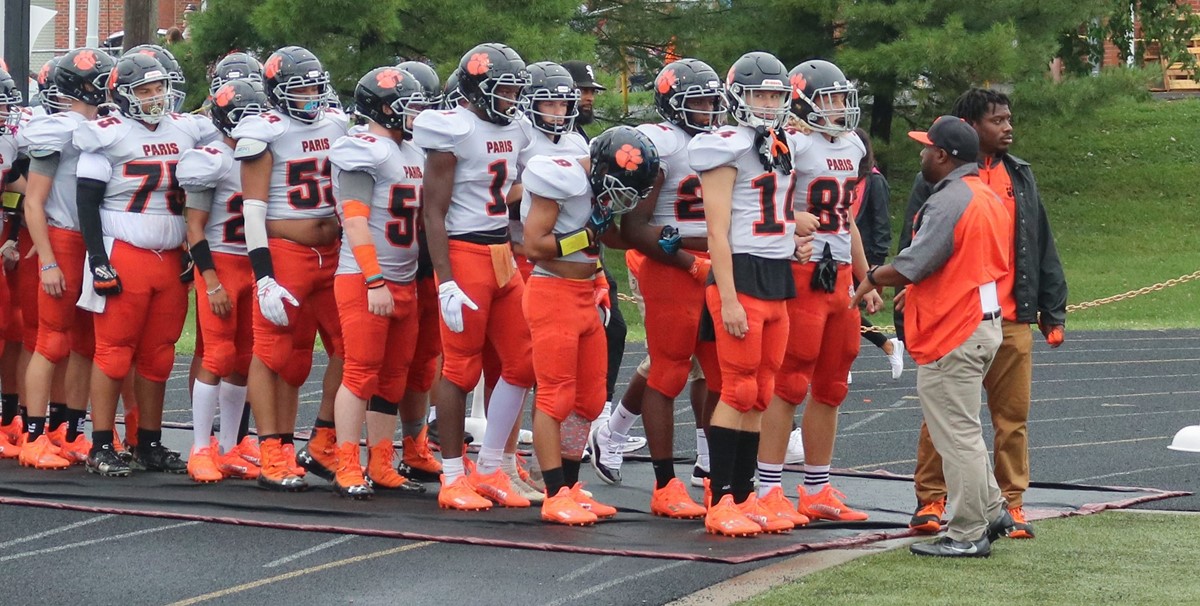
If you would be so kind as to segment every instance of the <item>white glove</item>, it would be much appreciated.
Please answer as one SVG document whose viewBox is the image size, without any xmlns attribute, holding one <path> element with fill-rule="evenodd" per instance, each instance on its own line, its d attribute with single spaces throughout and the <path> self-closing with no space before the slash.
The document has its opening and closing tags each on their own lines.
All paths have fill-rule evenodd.
<svg viewBox="0 0 1200 606">
<path fill-rule="evenodd" d="M 18 245 L 16 241 L 12 240 L 6 240 L 0 247 L 0 257 L 3 257 L 4 261 L 15 265 L 19 261 L 20 257 L 18 250 Z"/>
<path fill-rule="evenodd" d="M 455 281 L 452 280 L 439 284 L 438 295 L 442 316 L 449 330 L 455 333 L 461 333 L 464 329 L 462 310 L 464 306 L 472 310 L 478 310 L 478 306 L 462 291 Z"/>
<path fill-rule="evenodd" d="M 289 324 L 284 302 L 288 303 L 294 307 L 298 307 L 298 302 L 293 295 L 277 283 L 274 278 L 268 276 L 257 280 L 257 296 L 260 306 L 260 310 L 264 317 L 277 326 L 285 327 Z"/>
</svg>

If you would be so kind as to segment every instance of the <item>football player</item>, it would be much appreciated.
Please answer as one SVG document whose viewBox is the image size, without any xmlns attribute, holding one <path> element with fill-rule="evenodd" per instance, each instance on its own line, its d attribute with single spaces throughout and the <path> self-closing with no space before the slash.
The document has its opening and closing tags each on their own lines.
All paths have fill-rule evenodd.
<svg viewBox="0 0 1200 606">
<path fill-rule="evenodd" d="M 789 260 L 804 252 L 796 239 L 786 204 L 791 177 L 791 157 L 782 130 L 790 103 L 786 69 L 778 59 L 766 52 L 751 52 L 740 57 L 729 70 L 725 84 L 735 125 L 694 136 L 688 146 L 690 167 L 700 176 L 713 278 L 705 293 L 714 328 L 721 375 L 721 395 L 711 417 L 707 434 L 711 460 L 709 508 L 705 518 L 706 531 L 733 537 L 791 530 L 796 522 L 767 511 L 755 496 L 753 484 L 762 413 L 766 409 L 774 389 L 774 379 L 783 358 L 788 328 L 786 300 L 796 295 Z"/>
<path fill-rule="evenodd" d="M 537 261 L 522 303 L 532 338 L 533 361 L 538 384 L 534 418 L 534 446 L 546 485 L 546 497 L 540 510 L 543 521 L 571 525 L 589 525 L 615 515 L 617 509 L 597 502 L 584 492 L 578 480 L 581 458 L 589 424 L 603 409 L 607 371 L 606 336 L 596 310 L 599 305 L 601 321 L 610 306 L 608 281 L 599 265 L 599 236 L 611 225 L 613 216 L 632 210 L 649 192 L 659 172 L 659 158 L 651 140 L 631 127 L 619 126 L 602 133 L 591 144 L 589 156 L 540 155 L 528 161 L 522 177 L 525 191 L 520 211 L 527 227 L 527 252 Z"/>
<path fill-rule="evenodd" d="M 811 59 L 788 72 L 792 93 L 791 110 L 799 125 L 787 133 L 796 171 L 791 203 L 796 213 L 806 212 L 817 217 L 813 257 L 808 263 L 793 263 L 791 268 L 798 295 L 787 304 L 791 326 L 785 358 L 776 380 L 775 396 L 763 418 L 764 431 L 759 457 L 758 473 L 760 498 L 779 489 L 771 503 L 783 514 L 781 476 L 796 407 L 809 398 L 801 422 L 805 475 L 797 510 L 807 518 L 840 521 L 863 521 L 869 516 L 842 503 L 843 495 L 829 484 L 829 474 L 837 425 L 838 407 L 846 398 L 850 368 L 858 353 L 861 338 L 859 312 L 848 307 L 855 281 L 864 279 L 868 266 L 857 227 L 850 213 L 851 201 L 865 147 L 854 131 L 860 115 L 856 90 L 837 66 L 826 61 Z M 870 314 L 882 307 L 882 299 L 874 292 L 864 299 Z"/>
<path fill-rule="evenodd" d="M 243 213 L 248 254 L 256 280 L 256 313 L 254 317 L 254 352 L 248 378 L 250 400 L 260 437 L 261 469 L 258 484 L 267 489 L 291 491 L 307 489 L 296 459 L 293 441 L 299 390 L 309 375 L 318 324 L 331 337 L 323 340 L 331 356 L 325 386 L 341 377 L 329 375 L 339 366 L 342 347 L 333 290 L 340 236 L 330 181 L 329 148 L 348 129 L 344 114 L 327 108 L 329 77 L 318 58 L 305 48 L 290 46 L 275 51 L 264 64 L 265 87 L 272 110 L 243 120 L 232 133 L 237 142 L 234 158 L 242 161 Z M 304 462 L 308 470 L 330 480 L 337 468 L 332 403 L 323 399 Z"/>
<path fill-rule="evenodd" d="M 235 140 L 230 135 L 243 118 L 264 113 L 270 106 L 260 80 L 229 79 L 214 93 L 210 116 L 224 139 L 182 153 L 177 170 L 180 185 L 187 193 L 186 203 L 189 247 L 197 276 L 197 323 L 206 343 L 192 392 L 194 445 L 188 459 L 188 473 L 196 482 L 215 482 L 227 477 L 256 479 L 260 468 L 250 460 L 258 457 L 238 436 L 245 408 L 246 384 L 253 344 L 252 318 L 254 282 L 245 243 L 240 164 L 234 157 Z M 218 450 L 209 439 L 218 410 L 221 420 Z"/>
<path fill-rule="evenodd" d="M 108 93 L 120 112 L 77 126 L 73 142 L 81 151 L 77 167 L 79 220 L 91 270 L 91 288 L 85 287 L 81 303 L 95 311 L 95 354 L 90 393 L 93 409 L 93 446 L 86 465 L 89 471 L 107 476 L 128 476 L 132 467 L 114 450 L 113 423 L 123 380 L 134 370 L 134 389 L 139 410 L 138 439 L 131 463 L 140 469 L 184 474 L 187 465 L 161 442 L 161 423 L 166 381 L 173 369 L 175 348 L 187 314 L 187 282 L 192 271 L 185 259 L 184 193 L 178 186 L 176 167 L 180 154 L 201 142 L 205 136 L 195 120 L 180 118 L 171 113 L 171 81 L 166 69 L 151 55 L 129 52 L 118 61 L 108 80 Z"/>
<path fill-rule="evenodd" d="M 4 230 L 10 235 L 0 247 L 0 256 L 4 257 L 5 274 L 16 274 L 14 263 L 19 260 L 18 245 L 20 217 L 16 213 L 20 194 L 26 187 L 27 160 L 19 160 L 20 148 L 17 138 L 17 128 L 22 116 L 22 95 L 13 79 L 5 69 L 0 69 L 0 188 L 4 189 L 4 220 L 9 223 Z M 4 354 L 0 361 L 0 458 L 13 458 L 18 456 L 21 448 L 21 422 L 18 418 L 19 408 L 17 370 L 21 346 L 20 331 L 20 310 L 8 281 L 0 279 L 0 336 L 4 341 Z M 17 328 L 10 335 L 9 326 Z M 13 203 L 11 209 L 7 201 L 11 199 Z"/>
<path fill-rule="evenodd" d="M 416 232 L 422 193 L 423 152 L 404 138 L 417 114 L 430 104 L 424 88 L 411 73 L 395 67 L 380 67 L 362 76 L 355 89 L 355 112 L 367 120 L 366 131 L 341 138 L 331 149 L 332 178 L 345 232 L 334 286 L 346 349 L 343 379 L 335 400 L 335 421 L 338 438 L 338 469 L 332 485 L 345 498 L 368 499 L 376 489 L 424 492 L 424 485 L 407 480 L 392 467 L 395 452 L 392 442 L 408 371 L 415 349 L 419 318 L 415 280 L 418 254 Z M 368 465 L 364 476 L 358 444 L 365 418 L 367 425 Z"/>
<path fill-rule="evenodd" d="M 471 49 L 460 61 L 458 84 L 469 105 L 439 112 L 423 112 L 414 123 L 414 142 L 426 150 L 424 223 L 437 281 L 442 320 L 443 373 L 432 398 L 437 402 L 444 470 L 438 504 L 444 507 L 473 510 L 490 508 L 488 498 L 504 506 L 528 507 L 530 502 L 515 491 L 502 468 L 504 448 L 533 380 L 529 331 L 520 306 L 525 285 L 513 261 L 508 231 L 508 195 L 516 176 L 518 155 L 532 137 L 527 124 L 520 115 L 521 90 L 529 84 L 529 75 L 519 54 L 503 44 L 487 43 Z M 502 364 L 501 376 L 492 394 L 477 470 L 467 479 L 462 458 L 465 395 L 478 384 L 485 341 L 495 347 Z"/>
<path fill-rule="evenodd" d="M 58 99 L 67 103 L 67 109 L 32 119 L 21 133 L 31 159 L 30 181 L 25 202 L 25 220 L 38 257 L 40 288 L 36 288 L 36 310 L 24 310 L 38 323 L 36 345 L 25 374 L 27 416 L 27 444 L 20 459 L 23 465 L 39 468 L 55 468 L 86 460 L 92 445 L 80 432 L 86 416 L 87 388 L 94 349 L 93 314 L 75 306 L 83 288 L 86 249 L 76 206 L 76 166 L 81 152 L 72 139 L 79 127 L 97 117 L 98 107 L 106 101 L 106 80 L 114 65 L 114 59 L 99 49 L 84 48 L 67 53 L 52 69 Z M 52 417 L 47 428 L 47 409 Z M 53 445 L 56 436 L 62 446 Z"/>
</svg>

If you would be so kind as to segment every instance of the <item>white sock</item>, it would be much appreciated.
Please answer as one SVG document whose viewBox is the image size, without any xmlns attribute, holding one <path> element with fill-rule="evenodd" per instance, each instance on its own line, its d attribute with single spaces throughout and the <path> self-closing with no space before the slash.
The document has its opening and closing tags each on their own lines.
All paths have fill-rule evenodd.
<svg viewBox="0 0 1200 606">
<path fill-rule="evenodd" d="M 517 458 L 515 453 L 504 453 L 502 457 L 501 469 L 507 474 L 514 475 L 517 473 Z"/>
<path fill-rule="evenodd" d="M 464 466 L 462 456 L 455 458 L 443 458 L 442 463 L 442 473 L 443 485 L 447 486 L 451 484 L 459 478 L 464 476 Z"/>
<path fill-rule="evenodd" d="M 696 434 L 696 444 L 697 460 L 696 464 L 706 471 L 710 470 L 709 446 L 706 437 L 705 429 L 699 428 L 695 430 Z"/>
<path fill-rule="evenodd" d="M 192 398 L 194 448 L 199 449 L 208 447 L 210 443 L 210 438 L 217 407 L 219 385 L 209 385 L 198 380 L 194 382 Z"/>
<path fill-rule="evenodd" d="M 520 414 L 528 389 L 511 385 L 501 377 L 493 391 L 487 413 L 487 424 L 478 459 L 478 471 L 485 475 L 493 473 L 500 467 L 503 453 L 509 436 Z"/>
<path fill-rule="evenodd" d="M 806 493 L 811 496 L 816 494 L 829 484 L 829 477 L 830 465 L 814 465 L 804 464 L 804 471 L 805 476 L 804 483 L 804 489 Z"/>
<path fill-rule="evenodd" d="M 781 487 L 781 483 L 783 464 L 770 464 L 759 460 L 757 464 L 757 474 L 759 485 L 757 491 L 757 496 L 761 498 L 766 496 L 774 487 Z"/>
<path fill-rule="evenodd" d="M 219 440 L 222 452 L 227 452 L 236 446 L 238 433 L 246 402 L 247 387 L 235 385 L 222 380 L 220 387 L 218 400 L 221 423 L 221 428 L 219 434 Z"/>
<path fill-rule="evenodd" d="M 612 413 L 612 401 L 605 401 L 602 411 L 591 423 L 591 428 L 593 429 L 600 425 L 605 424 Z"/>
<path fill-rule="evenodd" d="M 608 420 L 608 426 L 611 433 L 615 435 L 627 435 L 640 415 L 636 415 L 627 410 L 622 403 L 614 408 Z"/>
<path fill-rule="evenodd" d="M 436 420 L 437 416 L 437 408 L 433 406 L 429 406 L 429 411 L 427 417 L 427 423 L 431 423 Z"/>
</svg>

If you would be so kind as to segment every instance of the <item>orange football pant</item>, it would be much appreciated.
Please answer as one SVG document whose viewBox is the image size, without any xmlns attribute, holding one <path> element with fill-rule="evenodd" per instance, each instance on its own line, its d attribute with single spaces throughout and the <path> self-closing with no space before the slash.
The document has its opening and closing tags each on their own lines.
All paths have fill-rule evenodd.
<svg viewBox="0 0 1200 606">
<path fill-rule="evenodd" d="M 692 357 L 697 354 L 700 317 L 705 305 L 705 287 L 694 279 L 688 271 L 644 257 L 641 262 L 637 277 L 645 307 L 645 327 L 648 353 L 652 361 L 647 379 L 647 386 L 673 399 L 682 392 L 692 368 Z M 700 356 L 705 375 L 715 377 L 720 373 L 712 356 Z M 709 254 L 704 251 L 687 251 L 706 260 Z"/>
<path fill-rule="evenodd" d="M 783 361 L 789 323 L 786 300 L 772 301 L 758 299 L 741 293 L 736 296 L 745 311 L 749 330 L 744 338 L 738 339 L 726 331 L 721 316 L 721 299 L 716 285 L 709 285 L 706 290 L 707 303 L 714 322 L 716 337 L 716 354 L 719 362 L 721 379 L 720 400 L 740 412 L 765 411 L 775 390 L 775 377 Z M 651 367 L 658 362 L 652 358 Z"/>
<path fill-rule="evenodd" d="M 577 280 L 535 275 L 531 277 L 524 296 L 523 306 L 532 339 L 532 359 L 537 382 L 535 407 L 561 423 L 573 412 L 590 421 L 595 419 L 603 409 L 606 392 L 607 354 L 607 338 L 599 317 L 594 298 L 594 280 Z"/>
<path fill-rule="evenodd" d="M 776 394 L 785 401 L 794 405 L 800 404 L 811 389 L 813 400 L 829 406 L 840 406 L 848 392 L 847 378 L 853 363 L 859 352 L 861 336 L 859 311 L 849 307 L 853 281 L 852 267 L 848 264 L 839 266 L 837 280 L 834 292 L 815 291 L 809 286 L 816 263 L 792 263 L 793 276 L 796 284 L 797 296 L 787 302 L 790 325 L 784 362 L 776 380 Z"/>
<path fill-rule="evenodd" d="M 24 262 L 18 262 L 16 272 L 16 279 L 15 298 L 21 309 L 21 331 L 19 340 L 23 343 L 24 350 L 31 352 L 35 351 L 36 347 L 39 324 L 38 305 L 38 294 L 41 290 L 40 277 L 40 268 L 34 257 Z M 33 249 L 33 243 L 26 228 L 22 227 L 19 233 L 18 248 L 21 260 L 25 260 L 29 251 Z"/>
<path fill-rule="evenodd" d="M 368 293 L 362 273 L 337 275 L 335 279 L 335 292 L 343 333 L 345 359 L 342 382 L 356 397 L 366 401 L 376 394 L 389 402 L 399 402 L 405 392 L 407 373 L 415 352 L 418 315 L 417 308 L 417 291 L 415 283 L 404 284 L 388 281 L 384 287 L 391 295 L 395 306 L 392 315 L 384 317 L 371 313 L 368 308 Z"/>
<path fill-rule="evenodd" d="M 59 363 L 72 351 L 90 359 L 94 353 L 94 323 L 92 313 L 76 306 L 82 290 L 84 265 L 86 257 L 86 246 L 80 232 L 50 226 L 48 234 L 51 246 L 65 282 L 65 288 L 61 297 L 53 297 L 40 287 L 36 288 L 38 315 L 38 331 L 35 350 L 53 364 Z"/>
<path fill-rule="evenodd" d="M 417 304 L 417 331 L 414 355 L 407 376 L 407 390 L 417 392 L 427 392 L 431 390 L 438 368 L 438 358 L 441 354 L 441 341 L 439 323 L 440 312 L 438 300 L 437 283 L 433 276 L 416 280 Z"/>
<path fill-rule="evenodd" d="M 247 376 L 253 349 L 253 312 L 255 293 L 255 282 L 252 268 L 248 256 L 227 253 L 213 252 L 212 257 L 218 279 L 230 301 L 231 309 L 228 315 L 222 318 L 213 313 L 207 292 L 200 277 L 200 269 L 196 267 L 197 318 L 203 343 L 202 364 L 205 369 L 219 377 L 228 377 L 234 374 Z"/>
</svg>

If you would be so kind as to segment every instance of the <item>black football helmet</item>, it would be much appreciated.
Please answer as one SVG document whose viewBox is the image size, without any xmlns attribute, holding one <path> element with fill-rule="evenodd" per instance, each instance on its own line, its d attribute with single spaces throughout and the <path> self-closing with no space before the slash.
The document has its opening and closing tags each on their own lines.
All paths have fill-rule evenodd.
<svg viewBox="0 0 1200 606">
<path fill-rule="evenodd" d="M 271 104 L 279 111 L 303 123 L 314 123 L 323 118 L 329 103 L 330 93 L 330 78 L 317 57 L 307 49 L 297 46 L 288 46 L 275 51 L 264 64 L 265 89 Z M 295 92 L 297 88 L 316 87 L 316 92 L 309 94 L 302 94 Z"/>
<path fill-rule="evenodd" d="M 785 124 L 790 105 L 791 88 L 789 84 L 787 69 L 775 56 L 765 52 L 751 52 L 743 55 L 731 66 L 726 79 L 726 91 L 732 117 L 739 124 L 752 127 L 762 126 L 772 129 L 780 128 Z M 777 104 L 757 100 L 756 92 L 780 92 L 785 93 L 782 100 Z"/>
<path fill-rule="evenodd" d="M 224 57 L 215 65 L 210 85 L 210 95 L 215 94 L 222 86 L 230 81 L 240 79 L 247 79 L 256 81 L 261 84 L 263 80 L 263 65 L 252 56 L 243 52 L 233 52 Z"/>
<path fill-rule="evenodd" d="M 187 85 L 185 76 L 179 63 L 173 54 L 164 47 L 154 44 L 143 44 L 130 49 L 125 54 L 136 53 L 148 54 L 158 60 L 167 73 L 171 84 L 173 101 L 170 106 L 170 111 L 177 112 L 181 110 L 186 96 Z"/>
<path fill-rule="evenodd" d="M 652 141 L 644 134 L 633 127 L 621 125 L 610 128 L 592 140 L 590 147 L 590 166 L 589 176 L 595 203 L 608 207 L 614 215 L 622 214 L 630 211 L 643 199 L 649 195 L 660 169 L 659 155 Z"/>
<path fill-rule="evenodd" d="M 427 64 L 419 61 L 406 61 L 397 65 L 398 68 L 408 72 L 418 81 L 431 108 L 439 108 L 443 100 L 443 93 L 441 81 L 435 70 Z"/>
<path fill-rule="evenodd" d="M 68 52 L 59 59 L 54 72 L 54 84 L 60 97 L 82 101 L 88 105 L 99 106 L 107 102 L 107 82 L 116 62 L 112 56 L 98 48 L 82 47 Z"/>
<path fill-rule="evenodd" d="M 69 109 L 69 103 L 60 99 L 58 89 L 54 82 L 58 62 L 61 58 L 55 57 L 43 64 L 37 76 L 38 90 L 37 97 L 41 106 L 45 109 L 46 113 L 51 114 Z"/>
<path fill-rule="evenodd" d="M 799 64 L 788 73 L 792 92 L 791 111 L 794 116 L 808 127 L 816 131 L 836 136 L 852 131 L 858 126 L 861 115 L 856 87 L 835 64 L 822 60 L 811 60 Z"/>
<path fill-rule="evenodd" d="M 560 135 L 571 131 L 579 114 L 578 105 L 580 94 L 570 73 L 561 65 L 553 62 L 545 61 L 529 65 L 530 83 L 523 91 L 521 110 L 530 118 L 534 127 L 551 135 Z M 561 116 L 545 113 L 538 109 L 538 102 L 554 100 L 567 101 L 566 115 Z"/>
<path fill-rule="evenodd" d="M 459 83 L 459 71 L 456 69 L 447 77 L 443 91 L 441 107 L 444 110 L 451 110 L 457 107 L 464 99 Z"/>
<path fill-rule="evenodd" d="M 459 65 L 459 87 L 463 95 L 469 103 L 485 114 L 488 121 L 505 126 L 519 115 L 522 89 L 529 85 L 530 76 L 525 63 L 518 53 L 506 45 L 498 43 L 485 43 L 474 47 L 463 56 Z M 511 97 L 499 95 L 496 91 L 501 86 L 513 86 L 518 88 Z M 499 109 L 500 102 L 511 103 L 510 107 L 504 110 Z"/>
<path fill-rule="evenodd" d="M 212 104 L 210 110 L 210 117 L 215 126 L 228 137 L 244 117 L 257 115 L 265 112 L 271 107 L 261 82 L 247 78 L 237 78 L 226 81 L 212 96 Z"/>
<path fill-rule="evenodd" d="M 396 67 L 380 67 L 369 72 L 360 79 L 355 89 L 355 112 L 360 115 L 389 129 L 403 131 L 407 137 L 406 118 L 414 117 L 429 105 L 423 85 L 409 72 Z M 385 107 L 391 110 L 385 112 Z"/>
<path fill-rule="evenodd" d="M 156 124 L 171 112 L 173 100 L 170 77 L 166 69 L 150 53 L 136 52 L 128 52 L 116 64 L 109 77 L 108 86 L 110 97 L 122 114 L 147 124 Z M 138 86 L 159 81 L 163 82 L 164 88 L 161 94 L 148 97 L 138 97 L 134 90 Z"/>
<path fill-rule="evenodd" d="M 721 126 L 722 118 L 727 111 L 724 92 L 719 75 L 707 64 L 697 59 L 685 58 L 670 63 L 663 67 L 654 81 L 654 96 L 656 109 L 662 118 L 693 135 L 703 132 L 713 132 Z M 711 100 L 711 109 L 686 108 L 687 102 L 693 99 Z M 707 116 L 707 121 L 696 121 L 699 116 Z"/>
<path fill-rule="evenodd" d="M 19 105 L 23 102 L 23 97 L 14 80 L 6 69 L 0 69 L 0 104 L 3 108 L 0 112 L 0 121 L 7 133 L 14 133 L 21 115 L 21 109 Z"/>
</svg>

